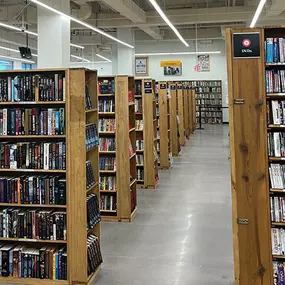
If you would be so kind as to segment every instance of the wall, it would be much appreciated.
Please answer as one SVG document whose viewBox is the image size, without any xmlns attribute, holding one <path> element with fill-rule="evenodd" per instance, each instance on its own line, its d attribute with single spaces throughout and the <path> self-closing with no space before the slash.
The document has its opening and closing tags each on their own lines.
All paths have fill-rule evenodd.
<svg viewBox="0 0 285 285">
<path fill-rule="evenodd" d="M 221 54 L 210 54 L 210 72 L 198 72 L 194 71 L 194 67 L 197 63 L 195 55 L 179 55 L 157 56 L 149 56 L 149 77 L 153 78 L 158 81 L 162 80 L 173 81 L 202 80 L 222 80 L 223 88 L 223 107 L 228 107 L 228 97 L 227 74 L 226 62 L 225 47 L 225 41 L 220 40 L 215 42 L 212 44 L 198 46 L 198 51 L 221 51 Z M 144 44 L 146 43 L 136 44 L 136 53 L 168 52 L 175 52 L 194 51 L 194 42 L 187 48 L 181 43 L 176 42 L 174 43 L 168 42 L 163 44 L 159 43 L 155 44 Z M 160 60 L 180 60 L 182 63 L 182 76 L 164 76 L 163 69 L 160 65 Z M 223 114 L 224 122 L 228 122 L 228 109 L 224 109 Z"/>
<path fill-rule="evenodd" d="M 76 68 L 82 67 L 94 70 L 95 68 L 98 72 L 98 75 L 111 75 L 113 74 L 112 69 L 112 63 L 105 62 L 103 63 L 83 63 L 80 62 L 78 63 L 73 62 L 69 64 L 71 68 L 78 67 Z"/>
</svg>

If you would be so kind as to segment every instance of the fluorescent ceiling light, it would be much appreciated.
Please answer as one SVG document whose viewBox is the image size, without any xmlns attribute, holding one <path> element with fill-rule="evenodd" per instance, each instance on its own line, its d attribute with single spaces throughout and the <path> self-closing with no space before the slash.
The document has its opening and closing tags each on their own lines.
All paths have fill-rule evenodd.
<svg viewBox="0 0 285 285">
<path fill-rule="evenodd" d="M 21 61 L 21 62 L 34 64 L 35 62 L 33 61 L 20 58 L 18 58 L 7 56 L 0 55 L 0 59 L 7 59 Z"/>
<path fill-rule="evenodd" d="M 0 26 L 5 28 L 14 30 L 19 32 L 23 32 L 34 36 L 38 37 L 38 34 L 30 31 L 28 30 L 21 30 L 23 29 L 10 25 L 6 25 L 8 24 L 2 23 L 0 21 Z M 84 47 L 82 46 L 70 43 L 70 46 L 82 49 L 84 49 Z"/>
<path fill-rule="evenodd" d="M 254 16 L 250 25 L 250 28 L 253 28 L 255 25 L 259 17 L 266 2 L 266 0 L 260 0 L 260 2 L 258 6 Z"/>
<path fill-rule="evenodd" d="M 169 26 L 174 32 L 177 36 L 183 43 L 185 46 L 189 47 L 189 45 L 180 34 L 176 28 L 174 26 L 169 20 L 162 10 L 161 9 L 159 5 L 157 4 L 155 0 L 149 0 L 149 1 L 154 7 L 159 14 L 162 18 Z"/>
<path fill-rule="evenodd" d="M 81 57 L 73 55 L 70 55 L 71 57 L 76 59 L 81 60 L 84 62 L 86 62 L 90 63 L 91 61 L 87 59 L 85 59 Z"/>
<path fill-rule="evenodd" d="M 84 46 L 82 46 L 74 44 L 71 43 L 70 46 L 81 49 L 84 49 Z"/>
<path fill-rule="evenodd" d="M 0 49 L 14 52 L 19 53 L 20 53 L 20 51 L 16 49 L 6 47 L 2 46 L 0 46 Z M 33 54 L 31 55 L 36 57 L 39 55 L 35 54 Z"/>
<path fill-rule="evenodd" d="M 219 54 L 222 52 L 220 51 L 210 51 L 208 52 L 172 52 L 166 53 L 168 52 L 162 53 L 143 53 L 135 54 L 135 56 L 156 56 L 173 55 L 187 55 L 204 54 Z"/>
<path fill-rule="evenodd" d="M 95 55 L 107 61 L 108 62 L 113 62 L 111 60 L 99 54 L 97 54 Z"/>
<path fill-rule="evenodd" d="M 98 64 L 111 63 L 108 61 L 95 61 L 93 62 L 84 62 L 85 65 L 86 64 Z M 70 62 L 73 64 L 82 64 L 83 62 Z"/>
<path fill-rule="evenodd" d="M 70 16 L 64 13 L 49 6 L 37 0 L 32 0 L 30 1 L 40 6 L 53 12 L 79 24 L 84 26 L 89 29 L 101 34 L 111 39 L 128 47 L 133 48 L 135 47 L 133 46 L 128 44 L 106 33 L 100 29 L 97 28 L 91 25 L 76 18 Z"/>
</svg>

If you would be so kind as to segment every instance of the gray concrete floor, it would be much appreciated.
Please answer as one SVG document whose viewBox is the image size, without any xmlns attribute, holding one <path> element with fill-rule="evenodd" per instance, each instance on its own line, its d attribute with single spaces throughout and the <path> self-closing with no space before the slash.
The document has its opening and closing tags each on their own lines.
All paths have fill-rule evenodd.
<svg viewBox="0 0 285 285">
<path fill-rule="evenodd" d="M 226 285 L 233 284 L 233 275 L 231 219 L 230 168 L 228 159 L 229 151 L 228 126 L 207 126 L 205 131 L 196 131 L 191 139 L 183 149 L 180 157 L 175 159 L 174 167 L 170 170 L 160 172 L 160 179 L 159 186 L 156 191 L 146 190 L 138 190 L 138 213 L 133 223 L 102 223 L 102 249 L 104 261 L 103 267 L 96 284 L 101 285 L 192 285 L 196 284 L 219 285 Z"/>
</svg>

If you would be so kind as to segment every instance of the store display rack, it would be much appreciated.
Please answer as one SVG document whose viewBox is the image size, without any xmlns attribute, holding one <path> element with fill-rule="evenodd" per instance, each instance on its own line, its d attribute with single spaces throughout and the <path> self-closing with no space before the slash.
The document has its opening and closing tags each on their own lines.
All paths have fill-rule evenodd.
<svg viewBox="0 0 285 285">
<path fill-rule="evenodd" d="M 157 113 L 155 93 L 155 82 L 151 79 L 135 79 L 135 85 L 136 125 L 136 130 L 137 172 L 137 188 L 153 189 L 156 187 L 159 180 L 158 171 L 158 164 L 157 143 L 160 139 L 157 129 Z"/>
<path fill-rule="evenodd" d="M 7 143 L 17 145 L 19 152 L 14 152 L 11 148 L 9 157 L 10 167 L 0 170 L 1 177 L 10 177 L 43 177 L 51 179 L 54 175 L 62 177 L 61 198 L 66 196 L 66 201 L 58 204 L 53 200 L 43 202 L 42 192 L 38 192 L 40 188 L 30 185 L 29 197 L 24 194 L 16 204 L 15 191 L 9 203 L 0 203 L 1 213 L 7 207 L 14 212 L 23 211 L 41 211 L 49 213 L 54 212 L 66 217 L 66 228 L 57 224 L 56 229 L 60 231 L 64 230 L 66 237 L 62 240 L 41 240 L 35 228 L 38 224 L 33 220 L 32 238 L 0 238 L 2 246 L 1 252 L 4 259 L 4 246 L 22 245 L 31 250 L 26 257 L 30 260 L 40 252 L 41 248 L 50 249 L 50 257 L 61 256 L 61 247 L 66 248 L 65 270 L 59 264 L 54 262 L 50 272 L 53 272 L 53 278 L 47 279 L 34 278 L 39 274 L 40 268 L 35 260 L 34 276 L 23 273 L 22 279 L 17 277 L 19 273 L 16 262 L 12 275 L 5 271 L 5 262 L 2 265 L 1 283 L 24 284 L 62 284 L 91 284 L 101 269 L 99 265 L 93 273 L 88 274 L 88 259 L 87 250 L 90 234 L 94 234 L 100 239 L 100 222 L 97 215 L 97 221 L 92 228 L 87 227 L 87 195 L 93 193 L 99 198 L 98 145 L 94 144 L 91 149 L 86 149 L 86 127 L 93 123 L 94 131 L 98 124 L 97 101 L 97 72 L 83 69 L 40 69 L 42 70 L 9 71 L 0 73 L 2 88 L 0 107 L 1 112 L 7 110 L 11 117 L 7 118 L 10 135 L 6 136 L 2 129 L 0 141 L 1 149 Z M 27 166 L 27 161 L 21 161 L 21 155 L 24 145 L 37 146 L 43 150 L 40 145 L 54 145 L 56 143 L 66 147 L 66 151 L 60 148 L 49 154 L 49 160 L 47 160 L 47 153 L 29 151 L 30 155 L 27 159 L 31 169 L 27 169 L 21 165 Z M 41 127 L 50 125 L 49 131 L 58 131 L 59 120 L 57 116 L 59 108 L 64 115 L 60 120 L 63 134 L 34 135 Z M 23 135 L 21 125 L 25 123 L 17 116 L 13 119 L 13 107 L 17 115 L 20 109 L 24 115 L 28 109 L 32 110 L 30 117 L 24 126 L 30 130 Z M 93 186 L 87 190 L 86 177 L 86 160 L 91 162 L 95 179 Z M 88 88 L 93 108 L 86 109 L 85 100 L 86 88 Z M 36 112 L 45 112 L 54 109 L 55 117 L 48 115 L 48 122 L 45 117 L 38 116 Z M 25 199 L 32 199 L 42 202 L 37 204 L 25 203 Z M 56 195 L 55 188 L 51 188 L 49 195 Z M 66 273 L 65 277 L 56 274 L 63 274 L 63 269 Z M 5 88 L 3 81 L 9 84 Z M 15 154 L 19 159 L 15 163 Z M 12 257 L 17 260 L 18 256 L 16 251 L 16 256 Z M 8 95 L 8 99 L 2 99 Z M 65 280 L 55 280 L 60 278 Z"/>
<path fill-rule="evenodd" d="M 179 138 L 179 142 L 180 146 L 184 146 L 186 141 L 185 140 L 185 119 L 184 98 L 183 85 L 181 82 L 177 82 L 176 84 L 177 90 L 177 110 L 178 122 Z"/>
<path fill-rule="evenodd" d="M 100 148 L 100 185 L 101 207 L 102 221 L 109 221 L 130 222 L 134 219 L 137 209 L 137 197 L 136 186 L 137 182 L 136 175 L 136 142 L 135 119 L 134 84 L 134 78 L 126 76 L 99 76 L 98 88 L 99 106 L 99 126 Z"/>
</svg>

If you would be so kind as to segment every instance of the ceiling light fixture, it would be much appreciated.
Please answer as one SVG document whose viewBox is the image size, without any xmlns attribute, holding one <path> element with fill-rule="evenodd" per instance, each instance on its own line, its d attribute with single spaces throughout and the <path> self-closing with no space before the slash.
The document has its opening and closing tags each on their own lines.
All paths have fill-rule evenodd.
<svg viewBox="0 0 285 285">
<path fill-rule="evenodd" d="M 16 49 L 8 48 L 9 47 L 0 46 L 0 49 L 14 52 L 19 53 L 20 53 L 20 51 Z M 33 54 L 32 52 L 32 56 L 37 57 L 38 55 L 37 54 Z"/>
<path fill-rule="evenodd" d="M 189 47 L 189 45 L 184 39 L 178 31 L 174 26 L 169 20 L 160 7 L 156 2 L 155 0 L 149 0 L 149 1 L 153 6 L 162 18 L 169 26 L 174 32 L 177 36 L 182 42 L 185 46 Z"/>
<path fill-rule="evenodd" d="M 136 56 L 157 56 L 174 55 L 187 55 L 204 54 L 219 54 L 222 52 L 220 51 L 210 51 L 208 52 L 171 52 L 167 53 L 169 52 L 161 53 L 140 53 L 134 55 Z"/>
<path fill-rule="evenodd" d="M 25 63 L 29 63 L 34 64 L 35 62 L 33 61 L 20 58 L 18 58 L 7 56 L 0 55 L 0 59 L 9 59 L 15 61 L 15 60 L 20 61 Z"/>
<path fill-rule="evenodd" d="M 76 18 L 70 16 L 64 13 L 45 4 L 37 0 L 32 0 L 30 1 L 44 8 L 49 10 L 70 20 L 84 26 L 89 29 L 101 34 L 119 43 L 131 48 L 134 48 L 134 46 L 130 45 L 127 43 L 120 40 L 97 28 L 91 25 Z"/>
<path fill-rule="evenodd" d="M 82 62 L 86 62 L 90 63 L 91 61 L 87 59 L 85 59 L 81 57 L 73 55 L 70 55 L 70 57 L 80 60 L 84 61 Z"/>
<path fill-rule="evenodd" d="M 23 29 L 10 25 L 8 25 L 4 23 L 0 22 L 0 27 L 2 27 L 13 30 L 20 32 L 22 32 L 38 37 L 38 34 L 34 32 L 32 32 L 28 30 Z M 70 46 L 77 48 L 84 49 L 84 47 L 82 46 L 70 43 Z"/>
<path fill-rule="evenodd" d="M 93 62 L 84 62 L 84 64 L 100 64 L 109 63 L 111 62 L 105 61 L 95 61 Z M 73 64 L 82 64 L 82 62 L 70 62 Z"/>
<path fill-rule="evenodd" d="M 96 56 L 100 57 L 102 59 L 106 60 L 108 62 L 113 62 L 111 60 L 99 54 L 96 54 Z"/>
<path fill-rule="evenodd" d="M 258 6 L 254 16 L 250 25 L 250 28 L 254 28 L 255 25 L 259 17 L 266 2 L 266 0 L 260 0 L 260 2 Z"/>
</svg>

